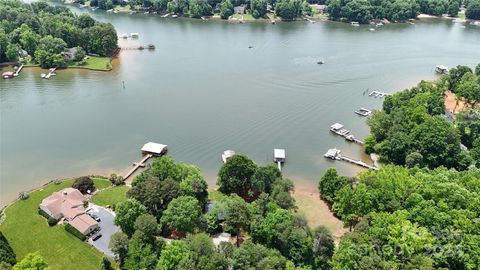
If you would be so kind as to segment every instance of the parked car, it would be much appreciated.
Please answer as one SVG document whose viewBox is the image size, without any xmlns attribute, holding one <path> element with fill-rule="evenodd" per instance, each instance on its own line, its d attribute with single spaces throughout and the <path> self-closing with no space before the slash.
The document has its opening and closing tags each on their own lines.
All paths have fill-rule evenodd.
<svg viewBox="0 0 480 270">
<path fill-rule="evenodd" d="M 95 221 L 100 222 L 101 220 L 98 216 L 92 213 L 87 213 L 90 217 L 94 219 Z"/>
<path fill-rule="evenodd" d="M 92 240 L 95 241 L 102 237 L 102 234 L 98 233 L 94 235 L 91 237 Z"/>
</svg>

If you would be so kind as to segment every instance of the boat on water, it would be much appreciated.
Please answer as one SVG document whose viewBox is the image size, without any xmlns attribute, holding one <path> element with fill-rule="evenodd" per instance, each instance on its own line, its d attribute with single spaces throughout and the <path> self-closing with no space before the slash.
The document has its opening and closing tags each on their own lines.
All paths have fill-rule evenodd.
<svg viewBox="0 0 480 270">
<path fill-rule="evenodd" d="M 371 110 L 365 109 L 366 108 L 361 108 L 355 111 L 354 112 L 359 115 L 361 116 L 365 116 L 365 117 L 370 115 L 371 114 Z"/>
<path fill-rule="evenodd" d="M 440 74 L 445 74 L 449 72 L 449 70 L 446 66 L 442 65 L 437 65 L 435 68 L 435 72 L 439 73 Z"/>
<path fill-rule="evenodd" d="M 42 80 L 44 78 L 46 78 L 47 74 L 43 73 L 41 75 Z"/>
<path fill-rule="evenodd" d="M 325 63 L 325 61 L 324 60 L 320 60 L 316 63 L 320 65 L 321 65 Z"/>
<path fill-rule="evenodd" d="M 14 72 L 12 71 L 7 71 L 3 73 L 2 72 L 2 77 L 5 79 L 9 79 L 14 77 Z"/>
<path fill-rule="evenodd" d="M 234 150 L 226 150 L 226 152 L 225 150 L 221 156 L 223 163 L 226 163 L 228 159 L 235 155 L 236 154 Z"/>
<path fill-rule="evenodd" d="M 138 38 L 139 37 L 139 33 L 130 33 L 130 37 L 133 38 Z"/>
<path fill-rule="evenodd" d="M 152 50 L 156 49 L 155 48 L 155 45 L 151 44 L 148 44 L 147 47 L 147 49 Z"/>
<path fill-rule="evenodd" d="M 177 14 L 174 14 L 170 17 L 175 18 L 179 17 L 178 16 Z"/>
<path fill-rule="evenodd" d="M 127 39 L 128 38 L 128 34 L 124 33 L 122 35 L 121 33 L 121 38 Z"/>
<path fill-rule="evenodd" d="M 341 136 L 345 136 L 350 133 L 350 131 L 346 129 L 345 129 L 343 125 L 339 123 L 336 123 L 331 126 L 330 131 L 331 131 Z"/>
<path fill-rule="evenodd" d="M 351 25 L 354 26 L 359 26 L 359 22 L 351 22 Z"/>
<path fill-rule="evenodd" d="M 369 28 L 369 31 L 373 32 L 377 30 L 374 28 Z"/>
</svg>

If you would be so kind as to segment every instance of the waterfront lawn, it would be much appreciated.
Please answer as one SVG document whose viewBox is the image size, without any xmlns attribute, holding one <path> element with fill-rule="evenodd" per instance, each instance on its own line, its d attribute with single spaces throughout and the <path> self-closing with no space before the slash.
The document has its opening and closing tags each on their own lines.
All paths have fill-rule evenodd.
<svg viewBox="0 0 480 270">
<path fill-rule="evenodd" d="M 92 198 L 92 202 L 97 205 L 104 206 L 112 206 L 120 202 L 124 202 L 127 198 L 126 194 L 129 189 L 129 187 L 125 186 L 115 186 L 117 187 L 113 187 L 102 190 L 96 193 Z"/>
<path fill-rule="evenodd" d="M 106 188 L 112 186 L 111 182 L 106 178 L 100 177 L 92 177 L 92 179 L 94 183 L 94 185 L 97 190 L 101 190 Z"/>
<path fill-rule="evenodd" d="M 94 269 L 98 269 L 102 257 L 101 253 L 87 243 L 81 241 L 65 230 L 63 225 L 59 224 L 49 227 L 45 218 L 38 214 L 38 207 L 42 199 L 57 191 L 72 185 L 73 180 L 66 180 L 57 185 L 53 183 L 47 185 L 36 191 L 32 192 L 27 200 L 15 202 L 5 210 L 6 217 L 0 228 L 12 247 L 17 256 L 17 260 L 21 260 L 29 253 L 38 251 L 52 269 L 69 269 L 73 270 Z M 97 179 L 96 182 L 101 181 Z"/>
<path fill-rule="evenodd" d="M 83 65 L 79 65 L 79 64 L 75 62 L 68 66 L 71 67 L 76 67 L 102 71 L 108 71 L 112 69 L 110 61 L 111 59 L 108 57 L 106 57 L 88 56 L 88 59 L 86 59 L 84 64 Z"/>
</svg>

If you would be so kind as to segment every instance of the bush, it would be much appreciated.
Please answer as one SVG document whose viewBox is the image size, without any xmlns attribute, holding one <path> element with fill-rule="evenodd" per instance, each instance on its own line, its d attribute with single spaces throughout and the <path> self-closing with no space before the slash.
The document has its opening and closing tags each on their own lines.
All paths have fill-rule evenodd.
<svg viewBox="0 0 480 270">
<path fill-rule="evenodd" d="M 11 265 L 14 265 L 16 262 L 16 256 L 8 241 L 0 231 L 0 262 Z M 2 269 L 2 265 L 0 263 L 0 269 Z"/>
<path fill-rule="evenodd" d="M 93 180 L 90 177 L 86 176 L 76 178 L 72 186 L 74 188 L 78 189 L 82 194 L 86 194 L 89 190 L 91 194 L 95 189 Z"/>
<path fill-rule="evenodd" d="M 44 211 L 42 209 L 38 209 L 38 213 L 42 216 L 46 218 L 48 222 L 49 226 L 53 226 L 53 225 L 57 224 L 58 220 L 54 218 L 49 215 Z"/>
<path fill-rule="evenodd" d="M 29 194 L 26 192 L 23 192 L 19 193 L 19 199 L 21 200 L 25 200 L 29 198 Z"/>
<path fill-rule="evenodd" d="M 62 181 L 58 179 L 57 179 L 52 182 L 56 185 L 59 185 Z"/>
<path fill-rule="evenodd" d="M 72 226 L 71 225 L 67 223 L 65 226 L 65 230 L 70 233 L 72 234 L 79 239 L 83 241 L 87 240 L 86 239 L 86 236 L 84 235 Z"/>
</svg>

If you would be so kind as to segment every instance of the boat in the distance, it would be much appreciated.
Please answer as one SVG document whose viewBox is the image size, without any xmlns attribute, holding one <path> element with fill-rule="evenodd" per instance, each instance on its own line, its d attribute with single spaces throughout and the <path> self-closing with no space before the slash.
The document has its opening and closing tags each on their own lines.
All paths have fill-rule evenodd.
<svg viewBox="0 0 480 270">
<path fill-rule="evenodd" d="M 449 72 L 449 70 L 446 66 L 442 65 L 437 65 L 435 69 L 436 72 L 440 74 L 445 74 Z"/>
<path fill-rule="evenodd" d="M 359 115 L 364 116 L 365 116 L 365 117 L 370 115 L 371 114 L 371 110 L 365 109 L 366 108 L 361 108 L 355 111 L 354 112 Z"/>
</svg>

